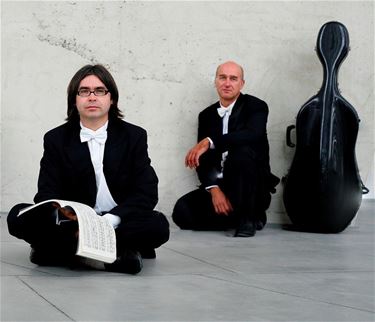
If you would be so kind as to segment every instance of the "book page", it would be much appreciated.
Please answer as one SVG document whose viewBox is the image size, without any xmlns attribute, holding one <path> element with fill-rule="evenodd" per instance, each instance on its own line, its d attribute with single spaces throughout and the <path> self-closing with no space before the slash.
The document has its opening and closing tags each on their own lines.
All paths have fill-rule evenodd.
<svg viewBox="0 0 375 322">
<path fill-rule="evenodd" d="M 116 238 L 113 226 L 104 218 L 96 214 L 96 212 L 89 206 L 76 202 L 68 201 L 64 205 L 60 202 L 61 206 L 69 206 L 73 208 L 78 218 L 79 230 L 79 235 L 78 246 L 76 254 L 80 256 L 87 257 L 108 263 L 113 263 L 116 259 Z"/>
<path fill-rule="evenodd" d="M 51 200 L 46 200 L 41 202 L 27 207 L 20 210 L 17 216 L 17 217 L 22 215 L 24 213 L 30 210 L 38 207 L 44 204 L 51 203 L 55 203 L 60 204 L 61 201 L 66 202 L 62 200 L 53 199 L 49 199 Z"/>
</svg>

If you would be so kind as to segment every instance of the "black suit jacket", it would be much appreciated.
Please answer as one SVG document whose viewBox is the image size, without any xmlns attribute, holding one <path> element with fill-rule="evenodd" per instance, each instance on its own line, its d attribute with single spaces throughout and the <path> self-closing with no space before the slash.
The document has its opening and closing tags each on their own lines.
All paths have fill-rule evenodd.
<svg viewBox="0 0 375 322">
<path fill-rule="evenodd" d="M 152 209 L 156 206 L 158 199 L 158 192 L 157 188 L 158 180 L 147 152 L 147 132 L 143 129 L 119 119 L 110 119 L 107 130 L 108 134 L 104 152 L 103 165 L 103 171 L 110 191 L 114 200 L 119 205 L 108 212 L 124 218 L 129 214 Z M 68 122 L 46 133 L 44 137 L 44 153 L 40 163 L 40 170 L 38 182 L 38 191 L 34 199 L 35 202 L 51 199 L 62 199 L 80 202 L 95 207 L 97 189 L 94 170 L 91 160 L 87 143 L 80 143 L 80 127 L 79 122 Z"/>
<path fill-rule="evenodd" d="M 203 187 L 205 187 L 218 184 L 217 174 L 221 171 L 221 161 L 223 152 L 228 151 L 230 155 L 232 149 L 244 149 L 254 158 L 268 180 L 271 175 L 269 163 L 269 147 L 266 128 L 268 115 L 268 107 L 265 102 L 253 96 L 241 93 L 236 102 L 233 108 L 229 119 L 228 128 L 228 134 L 222 135 L 222 119 L 218 114 L 217 110 L 220 106 L 219 101 L 203 110 L 199 115 L 198 136 L 198 142 L 206 137 L 210 137 L 213 141 L 215 148 L 209 150 L 200 157 L 200 165 L 197 169 L 198 175 Z"/>
</svg>

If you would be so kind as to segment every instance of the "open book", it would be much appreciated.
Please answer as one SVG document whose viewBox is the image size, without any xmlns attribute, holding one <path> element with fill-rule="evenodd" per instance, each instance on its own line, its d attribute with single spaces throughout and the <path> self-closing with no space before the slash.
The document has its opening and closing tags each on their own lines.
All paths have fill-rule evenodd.
<svg viewBox="0 0 375 322">
<path fill-rule="evenodd" d="M 76 255 L 89 258 L 107 263 L 113 263 L 116 259 L 116 235 L 113 226 L 104 218 L 100 216 L 90 207 L 84 204 L 76 202 L 63 200 L 51 199 L 36 204 L 21 210 L 18 215 L 27 215 L 27 212 L 42 205 L 49 203 L 56 203 L 63 207 L 71 207 L 77 215 L 79 231 L 78 244 Z"/>
</svg>

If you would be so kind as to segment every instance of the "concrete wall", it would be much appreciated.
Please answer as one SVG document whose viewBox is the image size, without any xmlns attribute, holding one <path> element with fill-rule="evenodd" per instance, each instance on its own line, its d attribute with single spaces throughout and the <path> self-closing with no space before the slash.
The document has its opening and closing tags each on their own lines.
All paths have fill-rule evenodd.
<svg viewBox="0 0 375 322">
<path fill-rule="evenodd" d="M 76 70 L 88 63 L 104 63 L 112 72 L 120 90 L 120 106 L 128 120 L 147 129 L 149 134 L 149 153 L 160 180 L 160 199 L 158 209 L 170 215 L 174 203 L 179 196 L 195 188 L 198 183 L 195 172 L 185 168 L 183 162 L 186 151 L 196 142 L 197 113 L 217 99 L 213 84 L 215 68 L 220 63 L 230 59 L 244 65 L 246 83 L 244 91 L 268 101 L 270 111 L 268 128 L 271 150 L 271 165 L 274 173 L 281 177 L 285 175 L 295 152 L 285 145 L 285 127 L 294 123 L 297 112 L 304 102 L 319 90 L 322 80 L 322 68 L 314 50 L 318 31 L 325 22 L 335 20 L 344 23 L 349 31 L 351 42 L 351 51 L 340 69 L 339 80 L 343 95 L 357 110 L 362 120 L 357 145 L 357 155 L 360 172 L 365 183 L 374 163 L 371 159 L 374 149 L 374 3 L 370 1 L 337 1 L 317 2 L 313 1 L 267 2 L 252 1 L 230 2 L 217 1 L 203 2 L 85 2 L 10 2 L 2 1 L 2 72 L 1 211 L 7 211 L 14 203 L 31 201 L 36 191 L 36 182 L 42 150 L 42 137 L 47 130 L 61 124 L 65 118 L 67 85 Z M 270 221 L 286 221 L 281 199 L 282 188 L 280 184 L 269 211 Z"/>
</svg>

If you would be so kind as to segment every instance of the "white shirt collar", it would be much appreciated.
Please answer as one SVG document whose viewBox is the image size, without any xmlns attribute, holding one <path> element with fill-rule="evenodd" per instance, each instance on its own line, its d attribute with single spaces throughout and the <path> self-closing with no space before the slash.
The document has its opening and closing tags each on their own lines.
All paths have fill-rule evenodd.
<svg viewBox="0 0 375 322">
<path fill-rule="evenodd" d="M 89 132 L 92 132 L 92 134 L 99 134 L 106 131 L 108 126 L 108 119 L 105 124 L 103 126 L 96 130 L 95 131 L 86 127 L 81 123 L 83 122 L 80 122 L 81 129 L 83 129 Z"/>
</svg>

